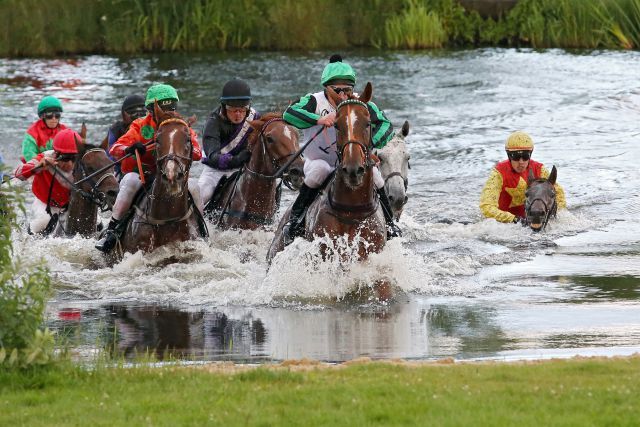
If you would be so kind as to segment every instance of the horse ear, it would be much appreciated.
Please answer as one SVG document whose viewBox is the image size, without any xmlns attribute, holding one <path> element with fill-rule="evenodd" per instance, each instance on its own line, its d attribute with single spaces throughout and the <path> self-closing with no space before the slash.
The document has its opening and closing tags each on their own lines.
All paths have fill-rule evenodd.
<svg viewBox="0 0 640 427">
<path fill-rule="evenodd" d="M 363 92 L 359 97 L 360 102 L 368 103 L 371 99 L 372 95 L 372 90 L 373 92 L 372 86 L 370 82 L 367 82 L 367 83 Z"/>
<path fill-rule="evenodd" d="M 250 120 L 252 121 L 248 121 L 248 123 L 254 130 L 258 131 L 260 128 L 263 122 L 262 120 Z"/>
<path fill-rule="evenodd" d="M 190 127 L 196 123 L 197 121 L 197 117 L 195 114 L 191 116 L 187 119 L 187 122 Z"/>
<path fill-rule="evenodd" d="M 74 133 L 74 140 L 78 153 L 80 154 L 84 153 L 84 152 L 86 148 L 84 144 L 83 140 L 78 140 L 78 139 Z M 85 132 L 86 135 L 86 128 L 83 123 L 83 129 Z M 83 135 L 81 134 L 80 134 L 81 136 Z"/>
<path fill-rule="evenodd" d="M 409 134 L 409 128 L 410 130 L 409 122 L 407 121 L 405 121 L 402 127 L 401 132 L 402 136 L 405 137 Z"/>
<path fill-rule="evenodd" d="M 82 140 L 83 144 L 84 143 L 86 142 L 87 130 L 86 124 L 83 121 L 81 128 L 81 130 L 79 134 L 81 136 Z"/>
<path fill-rule="evenodd" d="M 326 92 L 328 97 L 333 104 L 337 106 L 341 101 L 338 94 L 329 86 L 326 86 Z"/>
<path fill-rule="evenodd" d="M 555 166 L 555 164 L 552 168 L 551 172 L 547 180 L 550 184 L 555 185 L 557 177 L 557 170 Z"/>
<path fill-rule="evenodd" d="M 528 177 L 527 182 L 529 184 L 536 180 L 532 169 L 529 169 Z"/>
<path fill-rule="evenodd" d="M 155 120 L 157 123 L 161 122 L 164 118 L 164 111 L 160 108 L 156 99 L 155 101 L 154 99 L 154 112 Z"/>
</svg>

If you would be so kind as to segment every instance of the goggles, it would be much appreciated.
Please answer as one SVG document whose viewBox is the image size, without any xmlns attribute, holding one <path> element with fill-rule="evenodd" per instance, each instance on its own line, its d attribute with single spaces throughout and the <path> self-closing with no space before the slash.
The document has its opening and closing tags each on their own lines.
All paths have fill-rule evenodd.
<svg viewBox="0 0 640 427">
<path fill-rule="evenodd" d="M 46 112 L 48 113 L 43 113 L 43 118 L 49 120 L 54 118 L 56 119 L 60 119 L 61 117 L 61 113 L 59 112 Z"/>
<path fill-rule="evenodd" d="M 229 113 L 234 114 L 246 113 L 248 110 L 248 108 L 246 107 L 232 107 L 227 105 L 226 104 L 225 109 L 228 115 Z"/>
<path fill-rule="evenodd" d="M 337 94 L 344 93 L 347 95 L 349 95 L 353 93 L 353 87 L 348 86 L 344 87 L 342 87 L 330 86 L 332 90 L 336 92 Z"/>
<path fill-rule="evenodd" d="M 133 108 L 129 110 L 125 110 L 126 115 L 127 114 L 133 119 L 144 117 L 147 113 L 146 109 L 143 107 L 136 107 L 138 108 Z"/>
<path fill-rule="evenodd" d="M 530 160 L 531 155 L 531 151 L 525 150 L 521 150 L 523 151 L 508 151 L 508 156 L 510 160 L 517 161 L 523 160 L 526 161 Z"/>
<path fill-rule="evenodd" d="M 74 161 L 76 156 L 75 154 L 67 153 L 62 153 L 56 152 L 55 155 L 56 153 L 55 159 L 60 162 L 65 162 Z"/>
</svg>

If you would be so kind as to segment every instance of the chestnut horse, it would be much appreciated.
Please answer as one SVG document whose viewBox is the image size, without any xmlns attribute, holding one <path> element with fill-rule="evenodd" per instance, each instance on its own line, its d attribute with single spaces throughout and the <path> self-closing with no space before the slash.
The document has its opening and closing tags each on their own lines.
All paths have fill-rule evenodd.
<svg viewBox="0 0 640 427">
<path fill-rule="evenodd" d="M 207 208 L 215 210 L 214 222 L 224 229 L 235 228 L 252 230 L 272 223 L 279 204 L 279 188 L 276 173 L 283 165 L 295 155 L 299 148 L 298 131 L 282 119 L 282 115 L 277 113 L 268 113 L 259 119 L 250 122 L 253 130 L 249 138 L 248 148 L 251 153 L 251 159 L 243 168 L 238 176 L 225 182 L 220 197 L 215 197 Z M 298 157 L 286 170 L 282 180 L 289 188 L 300 188 L 303 178 L 303 161 Z"/>
<path fill-rule="evenodd" d="M 125 252 L 133 253 L 139 250 L 150 252 L 159 247 L 170 243 L 191 240 L 206 236 L 206 229 L 202 230 L 199 220 L 199 211 L 191 199 L 188 189 L 189 172 L 191 167 L 193 146 L 191 141 L 189 128 L 195 121 L 195 116 L 187 120 L 175 112 L 164 112 L 155 104 L 154 110 L 158 125 L 155 135 L 156 172 L 149 194 L 145 194 L 139 202 L 135 204 L 135 213 L 122 234 L 118 251 L 120 256 Z"/>
<path fill-rule="evenodd" d="M 361 260 L 366 259 L 370 252 L 380 252 L 386 243 L 387 233 L 383 212 L 378 200 L 373 178 L 372 140 L 369 110 L 367 104 L 371 99 L 372 85 L 368 82 L 362 95 L 340 102 L 337 95 L 328 87 L 327 92 L 337 105 L 335 122 L 337 141 L 338 163 L 335 176 L 325 192 L 312 203 L 307 212 L 305 222 L 305 236 L 309 241 L 316 237 L 328 236 L 333 240 L 346 235 L 349 242 L 358 241 L 358 255 Z M 268 253 L 268 261 L 272 260 L 278 252 L 284 249 L 283 228 L 289 216 L 289 210 L 281 221 Z M 379 283 L 373 288 L 379 299 L 386 300 L 391 297 L 389 283 Z M 330 248 L 322 247 L 323 254 Z"/>
<path fill-rule="evenodd" d="M 557 168 L 553 166 L 548 178 L 543 178 L 535 179 L 532 169 L 529 171 L 528 182 L 528 187 L 526 191 L 525 211 L 526 217 L 526 222 L 532 230 L 538 232 L 544 230 L 550 218 L 556 216 L 557 208 L 555 184 L 557 179 Z"/>
</svg>

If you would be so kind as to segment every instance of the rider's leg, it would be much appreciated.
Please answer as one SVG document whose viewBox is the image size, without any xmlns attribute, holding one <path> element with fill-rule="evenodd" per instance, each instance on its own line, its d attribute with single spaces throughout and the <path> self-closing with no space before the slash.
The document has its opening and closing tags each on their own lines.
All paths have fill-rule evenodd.
<svg viewBox="0 0 640 427">
<path fill-rule="evenodd" d="M 95 247 L 104 252 L 110 251 L 116 244 L 118 237 L 116 233 L 116 229 L 125 215 L 131 207 L 133 199 L 138 191 L 142 186 L 138 173 L 130 172 L 124 176 L 120 183 L 120 188 L 113 207 L 112 217 L 102 239 L 98 241 Z"/>
<path fill-rule="evenodd" d="M 374 165 L 372 172 L 373 174 L 374 184 L 376 188 L 382 208 L 387 228 L 387 238 L 389 239 L 402 236 L 402 231 L 394 221 L 392 208 L 384 187 L 384 180 L 378 168 Z"/>
<path fill-rule="evenodd" d="M 298 195 L 292 206 L 289 220 L 283 230 L 284 240 L 285 246 L 290 243 L 298 236 L 302 235 L 304 231 L 304 220 L 307 209 L 318 195 L 321 186 L 334 169 L 325 161 L 320 159 L 314 160 L 305 159 L 304 170 L 305 178 Z"/>
<path fill-rule="evenodd" d="M 29 223 L 29 230 L 32 234 L 36 234 L 44 231 L 51 220 L 51 215 L 47 211 L 47 205 L 43 202 L 36 198 L 35 198 L 33 203 L 31 207 L 31 220 Z M 62 211 L 61 209 L 56 207 L 51 207 L 50 210 L 52 214 L 56 214 Z"/>
<path fill-rule="evenodd" d="M 200 193 L 201 190 L 199 185 L 199 181 L 194 178 L 190 178 L 188 182 L 188 189 L 198 210 L 202 213 L 204 209 L 204 204 L 202 203 L 202 199 Z"/>
<path fill-rule="evenodd" d="M 228 176 L 238 169 L 220 170 L 204 165 L 203 170 L 198 180 L 199 191 L 203 206 L 207 205 L 211 199 L 220 179 L 224 176 Z"/>
</svg>

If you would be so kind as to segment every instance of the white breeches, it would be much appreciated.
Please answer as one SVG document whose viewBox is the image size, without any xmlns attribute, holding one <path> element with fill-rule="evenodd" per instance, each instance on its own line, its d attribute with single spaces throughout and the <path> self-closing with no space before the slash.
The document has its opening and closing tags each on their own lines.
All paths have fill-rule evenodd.
<svg viewBox="0 0 640 427">
<path fill-rule="evenodd" d="M 46 211 L 47 205 L 43 202 L 36 198 L 35 199 L 31 207 L 31 220 L 29 223 L 30 231 L 34 234 L 42 232 L 46 227 L 50 221 L 51 217 Z M 63 210 L 57 207 L 51 207 L 50 210 L 52 214 L 59 213 Z"/>
<path fill-rule="evenodd" d="M 223 170 L 219 170 L 205 165 L 198 181 L 198 185 L 203 206 L 209 202 L 218 183 L 223 176 L 229 176 L 241 168 Z"/>
<path fill-rule="evenodd" d="M 135 172 L 130 172 L 125 175 L 120 182 L 120 187 L 119 192 L 113 207 L 112 217 L 117 220 L 121 219 L 131 207 L 134 198 L 137 192 L 143 187 L 139 177 L 139 174 Z M 203 210 L 198 186 L 195 179 L 189 179 L 188 184 L 188 189 L 193 198 L 198 209 L 202 212 Z"/>
<path fill-rule="evenodd" d="M 336 169 L 324 160 L 320 159 L 315 160 L 305 159 L 304 168 L 304 175 L 305 173 L 304 183 L 310 188 L 319 188 L 328 176 Z M 377 166 L 374 166 L 372 171 L 373 175 L 374 183 L 377 189 L 384 187 L 384 180 Z"/>
</svg>

